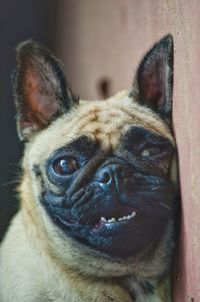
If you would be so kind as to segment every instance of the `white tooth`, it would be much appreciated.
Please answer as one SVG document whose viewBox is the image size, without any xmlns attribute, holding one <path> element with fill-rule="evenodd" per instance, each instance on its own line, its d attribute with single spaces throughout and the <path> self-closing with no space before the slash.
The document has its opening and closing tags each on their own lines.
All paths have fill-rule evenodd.
<svg viewBox="0 0 200 302">
<path fill-rule="evenodd" d="M 111 223 L 109 222 L 115 222 L 117 220 L 115 218 L 111 218 L 110 220 L 109 218 L 107 222 Z"/>
<path fill-rule="evenodd" d="M 117 220 L 114 218 L 109 219 L 112 221 L 110 222 L 115 222 Z"/>
<path fill-rule="evenodd" d="M 136 212 L 134 210 L 131 215 L 131 217 L 135 217 L 136 216 Z"/>
<path fill-rule="evenodd" d="M 130 219 L 136 216 L 136 212 L 134 211 L 129 215 L 118 218 L 119 221 L 126 220 Z"/>
<path fill-rule="evenodd" d="M 105 217 L 101 217 L 101 221 L 103 222 L 107 222 L 106 218 Z"/>
</svg>

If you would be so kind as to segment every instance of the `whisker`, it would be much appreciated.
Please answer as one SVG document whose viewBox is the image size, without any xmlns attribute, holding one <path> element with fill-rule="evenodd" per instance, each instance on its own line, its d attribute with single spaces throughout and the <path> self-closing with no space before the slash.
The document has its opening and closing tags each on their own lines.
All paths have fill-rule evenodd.
<svg viewBox="0 0 200 302">
<path fill-rule="evenodd" d="M 17 180 L 14 180 L 0 184 L 0 188 L 1 187 L 9 186 L 10 185 L 19 183 L 19 181 Z"/>
<path fill-rule="evenodd" d="M 150 190 L 153 191 L 161 188 L 159 187 L 161 186 L 156 186 L 158 187 L 154 187 Z"/>
<path fill-rule="evenodd" d="M 78 219 L 77 222 L 78 224 L 82 218 L 83 218 L 85 214 L 83 212 Z"/>
<path fill-rule="evenodd" d="M 163 206 L 167 208 L 167 209 L 171 211 L 171 208 L 167 205 L 161 202 L 158 202 Z"/>
</svg>

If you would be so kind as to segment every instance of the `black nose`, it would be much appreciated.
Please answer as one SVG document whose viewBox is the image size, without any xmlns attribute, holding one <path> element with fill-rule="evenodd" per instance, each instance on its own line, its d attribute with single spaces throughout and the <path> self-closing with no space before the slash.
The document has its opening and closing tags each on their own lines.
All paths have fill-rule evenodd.
<svg viewBox="0 0 200 302">
<path fill-rule="evenodd" d="M 130 177 L 130 169 L 127 167 L 123 165 L 117 164 L 109 164 L 99 169 L 96 174 L 96 179 L 99 183 L 102 188 L 106 191 L 111 189 L 111 187 L 116 186 L 118 187 L 118 183 L 123 179 Z"/>
</svg>

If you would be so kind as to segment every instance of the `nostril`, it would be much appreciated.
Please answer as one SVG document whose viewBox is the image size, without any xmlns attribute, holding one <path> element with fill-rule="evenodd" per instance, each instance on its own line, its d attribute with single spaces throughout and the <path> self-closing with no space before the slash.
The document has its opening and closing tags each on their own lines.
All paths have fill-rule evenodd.
<svg viewBox="0 0 200 302">
<path fill-rule="evenodd" d="M 104 183 L 108 183 L 110 181 L 111 177 L 109 173 L 108 172 L 104 172 L 103 176 L 102 174 L 101 182 Z"/>
</svg>

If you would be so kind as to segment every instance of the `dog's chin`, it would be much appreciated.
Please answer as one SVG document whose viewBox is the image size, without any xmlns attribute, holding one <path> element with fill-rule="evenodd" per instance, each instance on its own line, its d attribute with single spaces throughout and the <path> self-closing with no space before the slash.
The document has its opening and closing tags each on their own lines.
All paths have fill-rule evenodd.
<svg viewBox="0 0 200 302">
<path fill-rule="evenodd" d="M 57 216 L 55 220 L 57 224 L 65 233 L 81 243 L 109 256 L 113 258 L 119 258 L 123 259 L 134 256 L 143 251 L 150 246 L 154 246 L 161 238 L 171 217 L 171 212 L 168 207 L 159 207 L 153 203 L 151 207 L 145 206 L 135 208 L 130 206 L 120 205 L 116 203 L 116 208 L 113 208 L 113 214 L 102 214 L 102 211 L 99 215 L 91 208 L 87 210 L 87 219 L 80 219 L 80 221 L 71 221 L 60 216 Z"/>
</svg>

